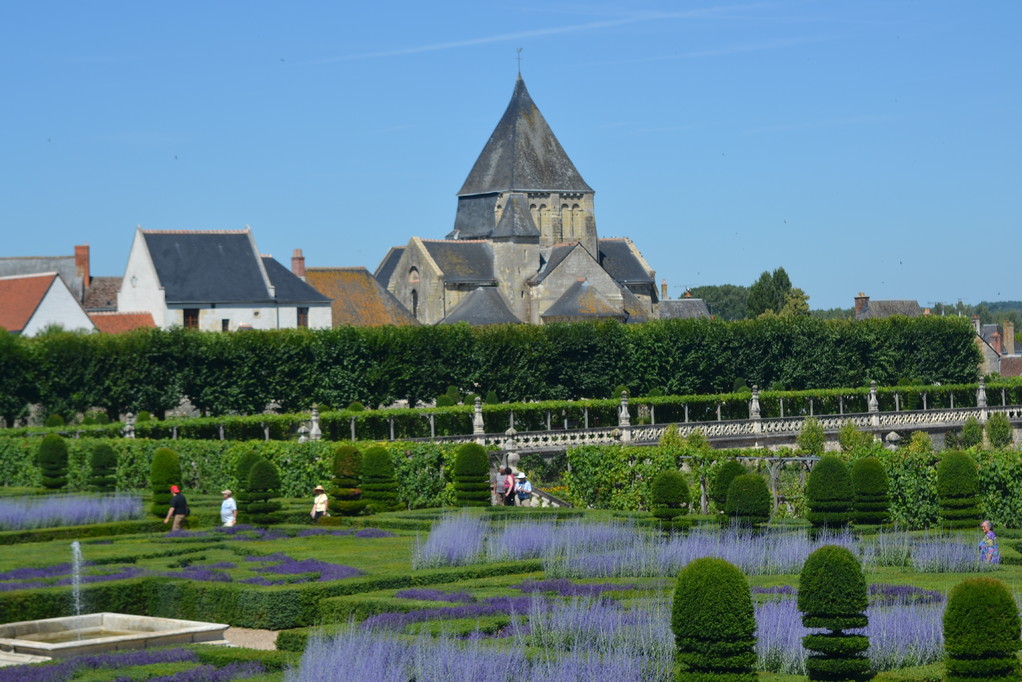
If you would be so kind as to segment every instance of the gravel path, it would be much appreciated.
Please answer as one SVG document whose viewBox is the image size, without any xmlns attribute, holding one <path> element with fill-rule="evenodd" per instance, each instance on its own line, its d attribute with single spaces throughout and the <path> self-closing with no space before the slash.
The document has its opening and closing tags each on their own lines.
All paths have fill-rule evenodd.
<svg viewBox="0 0 1022 682">
<path fill-rule="evenodd" d="M 265 650 L 275 650 L 275 642 L 277 635 L 277 631 L 253 629 L 234 627 L 229 627 L 225 633 L 225 637 L 230 643 L 240 647 Z"/>
</svg>

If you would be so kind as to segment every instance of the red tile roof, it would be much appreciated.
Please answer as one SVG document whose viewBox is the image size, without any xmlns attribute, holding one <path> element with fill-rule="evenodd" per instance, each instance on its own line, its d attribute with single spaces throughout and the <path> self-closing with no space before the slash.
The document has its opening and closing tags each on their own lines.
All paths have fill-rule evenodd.
<svg viewBox="0 0 1022 682">
<path fill-rule="evenodd" d="M 37 275 L 15 276 L 0 278 L 0 326 L 10 332 L 21 332 L 29 321 L 52 284 L 57 275 L 51 272 Z"/>
<path fill-rule="evenodd" d="M 120 333 L 139 328 L 156 328 L 151 312 L 89 312 L 89 317 L 101 333 Z"/>
</svg>

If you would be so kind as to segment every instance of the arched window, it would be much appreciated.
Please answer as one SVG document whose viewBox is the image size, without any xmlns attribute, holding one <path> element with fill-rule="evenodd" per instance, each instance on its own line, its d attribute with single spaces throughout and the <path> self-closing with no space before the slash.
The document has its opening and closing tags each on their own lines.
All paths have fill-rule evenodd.
<svg viewBox="0 0 1022 682">
<path fill-rule="evenodd" d="M 410 268 L 408 276 L 408 283 L 412 285 L 418 284 L 420 280 L 420 276 L 417 267 L 412 267 Z"/>
</svg>

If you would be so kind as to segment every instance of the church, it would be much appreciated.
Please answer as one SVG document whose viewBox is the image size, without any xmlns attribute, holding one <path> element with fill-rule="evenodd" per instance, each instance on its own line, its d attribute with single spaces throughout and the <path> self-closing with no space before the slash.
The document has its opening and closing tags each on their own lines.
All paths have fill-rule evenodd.
<svg viewBox="0 0 1022 682">
<path fill-rule="evenodd" d="M 629 323 L 642 322 L 657 316 L 659 301 L 653 272 L 632 241 L 626 238 L 602 239 L 598 237 L 594 207 L 594 190 L 586 183 L 543 118 L 519 74 L 510 103 L 458 193 L 454 229 L 443 239 L 412 238 L 406 245 L 391 248 L 373 275 L 422 324 L 465 322 L 475 325 L 511 323 L 536 324 L 608 319 Z"/>
</svg>

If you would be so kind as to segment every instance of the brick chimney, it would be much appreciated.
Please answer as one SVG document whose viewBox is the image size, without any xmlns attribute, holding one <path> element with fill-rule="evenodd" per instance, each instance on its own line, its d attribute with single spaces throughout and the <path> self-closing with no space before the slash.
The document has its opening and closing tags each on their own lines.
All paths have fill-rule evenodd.
<svg viewBox="0 0 1022 682">
<path fill-rule="evenodd" d="M 661 284 L 661 300 L 668 300 L 668 286 L 665 278 L 663 278 Z"/>
<path fill-rule="evenodd" d="M 974 330 L 976 334 L 981 336 L 982 327 L 980 319 L 978 314 L 974 314 L 971 319 Z"/>
<path fill-rule="evenodd" d="M 83 282 L 83 289 L 89 287 L 91 278 L 90 275 L 90 247 L 86 244 L 74 246 L 74 251 L 76 274 L 77 277 L 81 277 Z"/>
<path fill-rule="evenodd" d="M 1002 323 L 1003 331 L 1003 338 L 1004 354 L 1009 355 L 1014 355 L 1015 353 L 1014 327 L 1013 322 L 1006 320 Z"/>
<path fill-rule="evenodd" d="M 869 298 L 865 293 L 861 292 L 854 299 L 854 312 L 856 316 L 860 315 L 868 306 Z"/>
<path fill-rule="evenodd" d="M 923 315 L 925 316 L 929 316 L 933 313 L 931 313 L 931 310 L 928 306 L 927 308 L 924 308 Z"/>
<path fill-rule="evenodd" d="M 294 249 L 291 261 L 291 270 L 293 274 L 305 281 L 306 277 L 305 262 L 302 249 Z"/>
<path fill-rule="evenodd" d="M 1002 355 L 1002 341 L 1001 334 L 995 330 L 990 337 L 990 345 L 998 355 Z"/>
</svg>

